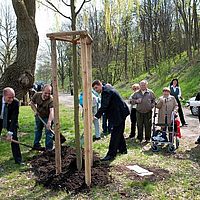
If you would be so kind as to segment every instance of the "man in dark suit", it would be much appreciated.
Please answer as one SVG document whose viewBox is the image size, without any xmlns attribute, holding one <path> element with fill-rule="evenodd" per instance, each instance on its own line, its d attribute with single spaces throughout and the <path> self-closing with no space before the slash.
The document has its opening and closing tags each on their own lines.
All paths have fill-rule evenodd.
<svg viewBox="0 0 200 200">
<path fill-rule="evenodd" d="M 96 119 L 101 117 L 103 113 L 105 113 L 112 124 L 113 128 L 111 132 L 111 136 L 108 153 L 107 154 L 102 160 L 102 161 L 106 161 L 114 159 L 117 153 L 118 150 L 119 152 L 120 153 L 125 154 L 127 153 L 127 149 L 126 144 L 123 133 L 124 133 L 126 117 L 130 114 L 128 106 L 126 104 L 115 89 L 111 87 L 105 86 L 107 85 L 103 86 L 102 84 L 99 80 L 95 80 L 92 84 L 93 89 L 97 92 L 102 94 L 101 95 L 101 106 L 98 111 L 95 115 Z"/>
<path fill-rule="evenodd" d="M 15 93 L 13 89 L 9 87 L 5 87 L 3 91 L 3 96 L 0 96 L 0 135 L 3 128 L 7 129 L 8 133 L 7 136 L 7 140 L 10 141 L 13 139 L 16 140 L 18 140 L 17 135 L 18 121 L 19 107 L 19 102 L 15 97 Z M 22 158 L 20 149 L 19 144 L 17 144 L 13 142 L 11 142 L 11 147 L 13 156 L 16 164 L 22 164 Z"/>
</svg>

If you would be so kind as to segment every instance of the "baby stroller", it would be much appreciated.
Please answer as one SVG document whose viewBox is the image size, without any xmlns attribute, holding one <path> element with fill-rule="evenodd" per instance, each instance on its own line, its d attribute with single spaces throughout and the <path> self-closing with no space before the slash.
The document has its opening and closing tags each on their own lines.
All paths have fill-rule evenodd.
<svg viewBox="0 0 200 200">
<path fill-rule="evenodd" d="M 160 151 L 161 147 L 165 146 L 166 144 L 168 147 L 168 152 L 173 153 L 179 146 L 179 138 L 181 137 L 180 132 L 180 123 L 178 119 L 176 118 L 178 117 L 176 113 L 174 112 L 172 112 L 172 116 L 171 117 L 172 121 L 171 124 L 168 124 L 167 121 L 167 114 L 165 114 L 165 122 L 164 124 L 160 124 L 156 123 L 156 117 L 157 113 L 156 112 L 156 108 L 154 109 L 153 124 L 153 132 L 151 140 L 151 148 L 153 152 L 157 152 Z"/>
</svg>

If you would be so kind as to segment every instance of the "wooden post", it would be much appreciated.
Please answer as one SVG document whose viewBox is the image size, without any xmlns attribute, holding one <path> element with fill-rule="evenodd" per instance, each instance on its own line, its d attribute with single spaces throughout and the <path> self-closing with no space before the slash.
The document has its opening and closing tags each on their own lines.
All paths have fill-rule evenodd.
<svg viewBox="0 0 200 200">
<path fill-rule="evenodd" d="M 53 95 L 54 113 L 55 137 L 55 158 L 56 170 L 56 174 L 60 174 L 62 172 L 61 165 L 61 151 L 60 136 L 60 132 L 59 115 L 59 105 L 58 92 L 58 88 L 57 71 L 57 62 L 56 45 L 56 40 L 54 39 L 52 40 L 51 41 L 51 63 L 52 71 Z"/>
<path fill-rule="evenodd" d="M 91 108 L 92 104 L 90 104 L 91 96 L 91 85 L 88 85 L 90 81 L 89 78 L 88 64 L 86 58 L 87 60 L 87 50 L 86 37 L 81 37 L 81 59 L 82 71 L 83 91 L 83 102 L 84 122 L 84 146 L 85 166 L 85 181 L 88 186 L 90 186 L 91 182 L 91 144 L 90 146 L 91 141 L 90 136 L 91 138 L 91 122 L 92 124 L 91 117 Z"/>
<path fill-rule="evenodd" d="M 93 141 L 92 128 L 93 117 L 92 112 L 92 106 L 93 104 L 91 87 L 92 89 L 92 54 L 91 43 L 86 45 L 86 59 L 88 71 L 88 82 L 87 86 L 90 92 L 89 93 L 88 101 L 89 105 L 88 109 L 90 125 L 89 130 L 90 144 L 89 142 L 90 147 L 90 151 L 91 155 L 90 154 L 91 160 L 91 166 L 93 166 L 93 150 L 92 145 Z"/>
</svg>

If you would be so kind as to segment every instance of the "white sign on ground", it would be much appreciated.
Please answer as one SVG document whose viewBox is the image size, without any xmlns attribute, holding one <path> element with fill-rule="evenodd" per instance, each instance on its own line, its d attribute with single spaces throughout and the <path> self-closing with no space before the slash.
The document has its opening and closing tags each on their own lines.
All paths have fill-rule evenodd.
<svg viewBox="0 0 200 200">
<path fill-rule="evenodd" d="M 131 166 L 126 166 L 127 168 L 134 171 L 137 175 L 142 176 L 151 175 L 154 173 L 149 171 L 148 170 L 141 167 L 137 165 L 129 165 Z"/>
</svg>

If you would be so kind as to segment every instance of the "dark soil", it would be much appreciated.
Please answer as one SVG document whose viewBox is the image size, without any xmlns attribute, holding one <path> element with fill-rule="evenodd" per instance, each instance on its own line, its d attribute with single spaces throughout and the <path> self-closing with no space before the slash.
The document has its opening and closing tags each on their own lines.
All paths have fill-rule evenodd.
<svg viewBox="0 0 200 200">
<path fill-rule="evenodd" d="M 167 178 L 169 178 L 170 174 L 168 170 L 162 169 L 157 167 L 143 166 L 139 165 L 142 167 L 154 173 L 152 175 L 144 176 L 140 176 L 138 175 L 133 171 L 129 169 L 125 166 L 116 166 L 115 168 L 116 172 L 120 175 L 121 174 L 125 174 L 127 178 L 132 179 L 130 180 L 141 181 L 148 181 L 152 182 L 161 181 Z M 128 163 L 127 165 L 129 165 Z"/>
<path fill-rule="evenodd" d="M 55 151 L 49 151 L 33 157 L 31 161 L 32 170 L 36 177 L 36 182 L 43 185 L 48 188 L 55 190 L 64 190 L 70 192 L 76 192 L 88 190 L 85 183 L 85 176 L 84 167 L 79 173 L 76 167 L 76 156 L 75 149 L 67 146 L 62 146 L 61 152 L 62 164 L 62 173 L 56 176 L 55 165 Z M 96 155 L 93 157 L 94 163 L 92 169 L 92 182 L 91 187 L 96 186 L 104 186 L 110 182 L 109 168 L 108 164 L 101 163 L 100 158 Z M 83 164 L 84 166 L 84 159 Z"/>
</svg>

